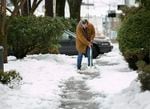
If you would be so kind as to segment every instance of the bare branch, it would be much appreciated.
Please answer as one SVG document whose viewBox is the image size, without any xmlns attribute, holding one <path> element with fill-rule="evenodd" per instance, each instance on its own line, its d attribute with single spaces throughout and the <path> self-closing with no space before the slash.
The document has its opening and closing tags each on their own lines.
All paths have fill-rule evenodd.
<svg viewBox="0 0 150 109">
<path fill-rule="evenodd" d="M 14 12 L 13 10 L 12 16 L 16 16 L 19 10 L 24 4 L 26 1 L 27 0 L 19 0 L 18 3 L 17 7 L 16 5 L 14 10 Z M 20 2 L 19 3 L 19 1 L 20 1 Z"/>
<path fill-rule="evenodd" d="M 36 1 L 38 0 L 34 0 L 32 6 L 31 10 L 30 11 L 31 16 L 32 15 L 36 9 L 42 1 L 43 0 Z"/>
<path fill-rule="evenodd" d="M 8 8 L 5 9 L 11 13 L 14 12 L 12 11 Z"/>
</svg>

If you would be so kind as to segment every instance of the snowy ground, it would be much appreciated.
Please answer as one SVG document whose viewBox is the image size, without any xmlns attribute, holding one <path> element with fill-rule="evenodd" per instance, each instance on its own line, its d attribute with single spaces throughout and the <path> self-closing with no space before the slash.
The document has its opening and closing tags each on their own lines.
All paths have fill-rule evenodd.
<svg viewBox="0 0 150 109">
<path fill-rule="evenodd" d="M 71 88 L 71 90 L 74 90 L 74 93 L 69 93 L 71 98 L 78 87 L 86 91 L 83 94 L 87 93 L 90 97 L 94 98 L 92 100 L 97 103 L 99 107 L 92 108 L 94 109 L 150 109 L 150 91 L 140 92 L 140 83 L 136 80 L 137 76 L 136 72 L 129 69 L 127 63 L 123 59 L 118 49 L 118 45 L 114 43 L 114 48 L 112 52 L 105 54 L 94 60 L 94 63 L 99 70 L 98 75 L 92 78 L 87 77 L 86 75 L 77 73 L 76 70 L 76 56 L 57 55 L 51 54 L 41 55 L 43 54 L 37 55 L 32 55 L 28 56 L 21 60 L 17 60 L 13 57 L 9 57 L 9 62 L 4 65 L 5 71 L 11 70 L 15 70 L 20 73 L 23 78 L 22 83 L 20 87 L 15 87 L 13 90 L 4 85 L 0 84 L 0 109 L 62 109 L 62 101 L 64 102 L 62 96 L 64 94 L 65 88 Z M 93 109 L 91 108 L 84 108 L 84 106 L 81 106 L 80 109 Z M 86 59 L 84 59 L 82 64 L 86 65 Z M 74 81 L 78 82 L 78 84 L 74 84 Z M 85 99 L 89 97 L 81 96 Z M 65 107 L 63 109 L 70 109 Z M 70 86 L 69 84 L 73 84 Z"/>
</svg>

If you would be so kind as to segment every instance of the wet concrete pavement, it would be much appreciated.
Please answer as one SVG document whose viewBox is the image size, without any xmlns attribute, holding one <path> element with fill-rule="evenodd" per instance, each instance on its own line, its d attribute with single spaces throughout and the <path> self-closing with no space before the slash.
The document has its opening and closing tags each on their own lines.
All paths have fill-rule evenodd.
<svg viewBox="0 0 150 109">
<path fill-rule="evenodd" d="M 98 73 L 96 73 L 91 75 L 87 74 L 86 75 L 84 74 L 80 74 L 83 75 L 81 79 L 80 79 L 73 77 L 64 82 L 61 87 L 63 93 L 60 95 L 62 99 L 61 102 L 61 104 L 60 109 L 100 109 L 100 104 L 96 101 L 95 100 L 96 97 L 105 97 L 100 94 L 94 93 L 88 90 L 90 89 L 86 86 L 86 80 L 91 79 L 98 77 L 99 77 Z"/>
</svg>

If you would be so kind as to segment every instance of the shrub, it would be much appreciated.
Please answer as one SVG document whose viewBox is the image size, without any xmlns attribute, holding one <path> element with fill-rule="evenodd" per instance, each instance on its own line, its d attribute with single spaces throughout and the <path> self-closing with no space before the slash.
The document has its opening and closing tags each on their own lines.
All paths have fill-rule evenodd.
<svg viewBox="0 0 150 109">
<path fill-rule="evenodd" d="M 70 23 L 71 26 L 69 30 L 73 32 L 77 31 L 76 30 L 76 27 L 78 22 L 77 19 L 68 19 Z"/>
<path fill-rule="evenodd" d="M 138 76 L 139 79 L 142 84 L 142 89 L 145 90 L 150 90 L 150 65 L 146 65 L 143 69 L 144 70 L 140 72 Z"/>
<path fill-rule="evenodd" d="M 124 56 L 126 60 L 129 64 L 129 67 L 135 70 L 137 69 L 136 62 L 139 60 L 144 60 L 148 65 L 150 58 L 149 60 L 150 42 L 149 44 L 150 40 L 150 11 L 141 8 L 141 9 L 132 15 L 129 16 L 125 19 L 124 20 L 120 29 L 119 30 L 118 35 L 119 47 Z"/>
<path fill-rule="evenodd" d="M 142 85 L 142 89 L 145 90 L 150 90 L 150 30 L 150 15 L 149 0 L 141 0 L 142 5 L 138 8 L 133 7 L 129 9 L 128 7 L 124 12 L 125 12 L 125 16 L 122 17 L 123 22 L 120 29 L 119 28 L 118 36 L 119 46 L 120 50 L 125 58 L 125 60 L 129 63 L 129 67 L 135 70 L 137 70 L 138 68 L 139 73 L 138 77 Z"/>
<path fill-rule="evenodd" d="M 142 5 L 142 6 L 146 7 L 145 8 L 150 10 L 150 1 L 148 0 L 142 0 L 140 1 Z"/>
<path fill-rule="evenodd" d="M 21 81 L 22 79 L 23 78 L 19 75 L 20 74 L 13 70 L 11 71 L 6 72 L 0 71 L 0 82 L 3 84 L 7 84 L 12 83 L 10 82 L 14 80 Z"/>
<path fill-rule="evenodd" d="M 11 50 L 14 56 L 15 56 L 18 58 L 22 58 L 26 56 L 26 54 L 41 53 L 52 53 L 57 52 L 59 45 L 59 43 L 58 43 L 61 37 L 62 33 L 65 29 L 69 29 L 72 27 L 70 21 L 63 18 L 59 18 L 43 17 L 37 17 L 31 16 L 23 17 L 25 16 L 20 16 L 18 17 L 14 17 L 12 18 L 9 26 L 8 37 L 8 42 L 9 50 Z"/>
<path fill-rule="evenodd" d="M 138 70 L 142 71 L 146 65 L 145 61 L 140 60 L 140 61 L 137 62 L 136 65 L 138 68 Z"/>
</svg>

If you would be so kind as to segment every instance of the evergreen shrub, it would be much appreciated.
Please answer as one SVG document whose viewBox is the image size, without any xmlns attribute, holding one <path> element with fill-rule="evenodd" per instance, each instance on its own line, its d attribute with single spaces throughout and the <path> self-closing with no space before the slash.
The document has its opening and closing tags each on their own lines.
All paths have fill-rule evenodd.
<svg viewBox="0 0 150 109">
<path fill-rule="evenodd" d="M 44 53 L 57 53 L 59 46 L 59 41 L 61 38 L 62 34 L 65 29 L 69 29 L 71 28 L 71 24 L 69 20 L 65 20 L 64 18 L 56 17 L 58 18 L 44 17 L 26 16 L 20 16 L 18 17 L 13 17 L 11 20 L 8 30 L 8 47 L 10 52 L 11 50 L 11 55 L 13 55 L 17 57 L 18 58 L 22 58 L 26 56 L 27 54 Z"/>
<path fill-rule="evenodd" d="M 145 90 L 150 90 L 150 64 L 148 65 L 147 65 L 143 68 L 142 72 L 141 70 L 138 76 L 139 79 L 142 85 L 142 89 Z"/>
<path fill-rule="evenodd" d="M 119 30 L 118 35 L 119 47 L 122 53 L 126 60 L 129 64 L 129 67 L 135 70 L 137 69 L 137 65 L 135 64 L 139 61 L 137 60 L 142 60 L 146 62 L 146 64 L 149 64 L 150 56 L 149 58 L 150 52 L 150 18 L 150 11 L 145 9 L 142 9 L 142 7 L 139 11 L 131 15 L 124 19 L 124 20 L 120 29 Z"/>
</svg>

